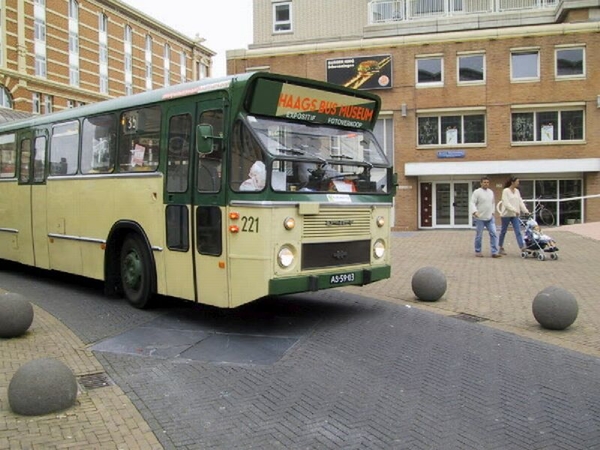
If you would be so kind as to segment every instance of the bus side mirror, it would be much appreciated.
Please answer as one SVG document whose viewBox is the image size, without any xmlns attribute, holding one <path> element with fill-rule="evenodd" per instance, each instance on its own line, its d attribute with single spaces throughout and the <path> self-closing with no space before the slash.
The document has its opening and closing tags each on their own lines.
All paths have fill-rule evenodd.
<svg viewBox="0 0 600 450">
<path fill-rule="evenodd" d="M 213 142 L 214 138 L 213 133 L 213 129 L 212 125 L 208 124 L 198 124 L 196 130 L 196 151 L 199 153 L 207 154 L 212 152 L 213 148 Z"/>
</svg>

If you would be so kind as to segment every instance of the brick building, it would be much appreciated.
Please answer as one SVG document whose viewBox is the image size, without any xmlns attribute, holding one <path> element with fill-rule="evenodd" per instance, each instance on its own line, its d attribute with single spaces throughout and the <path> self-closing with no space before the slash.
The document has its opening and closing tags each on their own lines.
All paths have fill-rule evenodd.
<svg viewBox="0 0 600 450">
<path fill-rule="evenodd" d="M 17 111 L 39 114 L 140 92 L 209 76 L 214 52 L 202 45 L 202 39 L 191 39 L 118 0 L 0 0 L 0 106 Z"/>
<path fill-rule="evenodd" d="M 399 190 L 396 198 L 394 230 L 471 227 L 468 201 L 481 176 L 489 175 L 498 200 L 505 180 L 512 174 L 521 178 L 520 191 L 530 210 L 540 203 L 553 213 L 555 224 L 600 220 L 600 78 L 592 74 L 600 72 L 600 9 L 596 1 L 542 0 L 331 0 L 320 3 L 317 13 L 311 0 L 254 0 L 254 40 L 247 50 L 232 50 L 227 53 L 228 74 L 259 70 L 299 75 L 372 90 L 382 97 L 383 107 L 376 133 L 399 173 Z"/>
</svg>

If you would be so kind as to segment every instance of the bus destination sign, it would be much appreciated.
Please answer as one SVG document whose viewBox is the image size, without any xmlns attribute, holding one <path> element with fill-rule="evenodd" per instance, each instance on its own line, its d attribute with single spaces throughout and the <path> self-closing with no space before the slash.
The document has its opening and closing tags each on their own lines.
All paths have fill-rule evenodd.
<svg viewBox="0 0 600 450">
<path fill-rule="evenodd" d="M 352 128 L 359 128 L 372 129 L 376 119 L 377 104 L 374 100 L 345 94 L 263 79 L 258 79 L 250 105 L 250 113 L 281 117 L 315 123 L 327 124 Z"/>
</svg>

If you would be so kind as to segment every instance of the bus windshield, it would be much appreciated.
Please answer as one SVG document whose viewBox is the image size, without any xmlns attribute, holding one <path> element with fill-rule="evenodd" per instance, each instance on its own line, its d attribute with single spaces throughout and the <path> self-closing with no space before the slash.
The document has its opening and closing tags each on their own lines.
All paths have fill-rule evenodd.
<svg viewBox="0 0 600 450">
<path fill-rule="evenodd" d="M 367 130 L 338 128 L 325 125 L 310 124 L 253 116 L 247 116 L 247 122 L 261 142 L 262 146 L 271 157 L 271 186 L 275 191 L 330 192 L 388 193 L 388 160 L 371 132 Z"/>
</svg>

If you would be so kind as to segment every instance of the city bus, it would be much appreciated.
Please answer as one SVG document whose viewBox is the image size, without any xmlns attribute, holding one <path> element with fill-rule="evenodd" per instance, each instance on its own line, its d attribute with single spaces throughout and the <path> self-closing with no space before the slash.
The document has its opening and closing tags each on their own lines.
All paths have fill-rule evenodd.
<svg viewBox="0 0 600 450">
<path fill-rule="evenodd" d="M 123 296 L 135 307 L 146 308 L 157 295 L 184 299 L 223 308 L 235 308 L 262 297 L 314 291 L 350 285 L 365 285 L 390 277 L 390 218 L 396 180 L 392 166 L 373 133 L 380 107 L 379 97 L 370 93 L 298 77 L 259 72 L 190 82 L 0 125 L 0 259 L 104 281 L 106 295 Z"/>
</svg>

